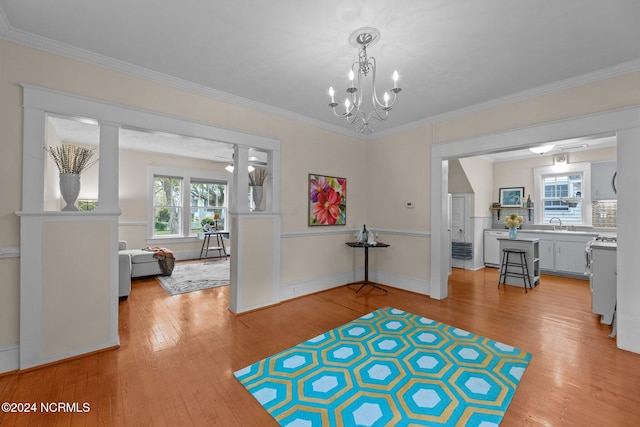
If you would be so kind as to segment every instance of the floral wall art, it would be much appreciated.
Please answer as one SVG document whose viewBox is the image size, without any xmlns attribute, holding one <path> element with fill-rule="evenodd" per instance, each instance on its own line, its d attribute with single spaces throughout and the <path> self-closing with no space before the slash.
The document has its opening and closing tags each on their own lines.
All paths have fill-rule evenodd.
<svg viewBox="0 0 640 427">
<path fill-rule="evenodd" d="M 346 178 L 340 178 L 314 174 L 309 174 L 308 178 L 309 198 L 309 226 L 346 225 Z"/>
</svg>

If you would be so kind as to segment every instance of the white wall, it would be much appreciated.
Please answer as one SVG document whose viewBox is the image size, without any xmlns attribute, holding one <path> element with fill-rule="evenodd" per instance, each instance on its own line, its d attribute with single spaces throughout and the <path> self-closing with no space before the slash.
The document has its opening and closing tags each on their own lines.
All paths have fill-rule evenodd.
<svg viewBox="0 0 640 427">
<path fill-rule="evenodd" d="M 472 217 L 486 218 L 490 216 L 488 209 L 492 202 L 493 186 L 494 179 L 493 175 L 494 171 L 494 163 L 480 157 L 459 158 L 461 166 L 468 178 L 473 190 L 474 198 Z"/>
</svg>

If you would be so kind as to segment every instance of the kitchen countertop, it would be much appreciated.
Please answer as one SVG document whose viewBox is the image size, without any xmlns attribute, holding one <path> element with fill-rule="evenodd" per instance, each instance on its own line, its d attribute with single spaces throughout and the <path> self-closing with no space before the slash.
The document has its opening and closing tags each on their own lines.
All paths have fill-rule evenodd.
<svg viewBox="0 0 640 427">
<path fill-rule="evenodd" d="M 517 231 L 520 233 L 530 233 L 543 234 L 566 235 L 586 236 L 590 236 L 597 237 L 600 233 L 592 231 L 580 231 L 558 230 L 534 229 L 525 229 Z"/>
<path fill-rule="evenodd" d="M 518 234 L 523 233 L 543 234 L 566 235 L 587 236 L 591 236 L 595 237 L 604 234 L 596 231 L 577 231 L 561 230 L 539 229 L 518 229 Z M 492 229 L 489 231 L 508 231 L 508 229 Z"/>
<path fill-rule="evenodd" d="M 591 249 L 596 249 L 617 250 L 617 242 L 600 241 L 596 241 L 591 244 Z"/>
<path fill-rule="evenodd" d="M 503 237 L 499 237 L 498 240 L 512 241 L 510 242 L 516 241 L 535 242 L 540 240 L 539 238 L 525 237 L 518 237 L 515 239 L 510 239 L 507 237 L 501 238 Z"/>
</svg>

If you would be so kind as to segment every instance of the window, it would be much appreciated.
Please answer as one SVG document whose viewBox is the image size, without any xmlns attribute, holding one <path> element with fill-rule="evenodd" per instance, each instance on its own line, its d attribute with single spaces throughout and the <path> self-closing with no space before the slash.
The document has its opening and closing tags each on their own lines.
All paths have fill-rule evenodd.
<svg viewBox="0 0 640 427">
<path fill-rule="evenodd" d="M 582 223 L 582 174 L 572 174 L 570 175 L 563 175 L 543 176 L 543 181 L 544 195 L 542 200 L 544 209 L 543 216 L 543 222 L 550 222 L 551 218 L 558 217 L 564 223 Z"/>
<path fill-rule="evenodd" d="M 92 199 L 79 199 L 77 202 L 77 206 L 80 211 L 94 211 L 98 206 L 98 200 Z"/>
<path fill-rule="evenodd" d="M 190 231 L 192 235 L 202 231 L 203 227 L 202 221 L 208 219 L 217 229 L 224 230 L 227 217 L 226 194 L 226 183 L 212 182 L 197 180 L 191 180 L 191 217 L 190 219 L 191 227 Z"/>
<path fill-rule="evenodd" d="M 552 218 L 559 218 L 563 225 L 591 225 L 592 216 L 591 212 L 590 179 L 590 163 L 575 163 L 570 164 L 539 167 L 534 169 L 534 194 L 535 202 L 534 207 L 535 223 L 542 224 L 549 224 Z M 554 220 L 555 224 L 559 223 Z"/>
<path fill-rule="evenodd" d="M 181 230 L 182 192 L 182 183 L 183 181 L 181 177 L 154 176 L 154 183 L 153 207 L 154 213 L 154 236 L 165 235 L 181 235 Z"/>
<path fill-rule="evenodd" d="M 150 167 L 149 174 L 152 196 L 150 206 L 150 220 L 153 225 L 148 228 L 152 238 L 179 238 L 196 237 L 203 229 L 203 225 L 208 223 L 220 230 L 227 230 L 228 208 L 227 204 L 228 192 L 228 183 L 225 176 L 218 176 L 208 173 L 183 170 L 172 170 L 164 168 Z"/>
</svg>

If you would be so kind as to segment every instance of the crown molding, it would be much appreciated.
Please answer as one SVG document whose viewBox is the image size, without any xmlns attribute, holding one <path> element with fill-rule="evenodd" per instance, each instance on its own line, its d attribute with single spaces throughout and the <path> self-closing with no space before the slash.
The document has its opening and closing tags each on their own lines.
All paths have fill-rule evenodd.
<svg viewBox="0 0 640 427">
<path fill-rule="evenodd" d="M 0 37 L 4 37 L 4 36 L 11 28 L 7 17 L 2 7 L 0 5 Z"/>
<path fill-rule="evenodd" d="M 0 6 L 0 38 L 58 55 L 85 62 L 125 74 L 245 108 L 273 115 L 360 140 L 372 140 L 440 122 L 446 121 L 542 96 L 630 73 L 640 71 L 640 59 L 624 63 L 528 90 L 448 112 L 432 116 L 416 121 L 370 134 L 365 135 L 348 128 L 332 124 L 316 119 L 194 83 L 88 51 L 77 48 L 26 32 L 12 28 L 2 8 Z"/>
<path fill-rule="evenodd" d="M 330 124 L 326 122 L 228 93 L 161 73 L 75 47 L 23 31 L 14 29 L 10 26 L 1 6 L 0 9 L 0 37 L 9 41 L 54 54 L 88 63 L 128 75 L 227 103 L 272 115 L 357 139 L 367 139 L 364 136 L 348 128 Z"/>
<path fill-rule="evenodd" d="M 564 80 L 543 86 L 509 95 L 485 102 L 433 116 L 417 121 L 383 131 L 375 134 L 376 138 L 386 136 L 432 124 L 446 121 L 504 106 L 563 91 L 584 85 L 635 72 L 640 71 L 640 59 L 638 59 Z"/>
</svg>

